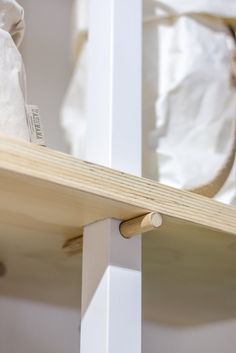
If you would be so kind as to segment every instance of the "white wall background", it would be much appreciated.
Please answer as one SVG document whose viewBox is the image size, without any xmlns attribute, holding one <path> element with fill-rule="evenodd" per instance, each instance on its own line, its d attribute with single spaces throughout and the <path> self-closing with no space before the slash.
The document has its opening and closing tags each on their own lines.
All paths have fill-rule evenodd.
<svg viewBox="0 0 236 353">
<path fill-rule="evenodd" d="M 72 0 L 18 0 L 25 8 L 27 28 L 25 40 L 22 49 L 28 80 L 28 91 L 29 103 L 40 105 L 41 113 L 45 128 L 48 146 L 59 150 L 66 151 L 66 145 L 63 138 L 63 134 L 59 122 L 59 113 L 61 104 L 69 79 L 71 70 L 69 57 L 70 41 L 70 15 Z M 0 299 L 0 353 L 79 353 L 79 309 L 74 311 L 70 308 L 54 306 L 43 303 L 11 298 L 2 297 Z M 195 328 L 179 328 L 159 326 L 151 323 L 144 322 L 143 329 L 143 353 L 236 353 L 236 321 L 211 324 L 207 326 Z"/>
<path fill-rule="evenodd" d="M 1 315 L 0 324 L 0 353 L 79 353 L 79 315 L 78 311 L 61 307 L 53 306 L 35 302 L 27 301 L 11 298 L 0 297 L 0 311 Z"/>
<path fill-rule="evenodd" d="M 145 323 L 143 330 L 143 353 L 224 353 L 236 353 L 236 321 L 226 321 L 224 322 L 217 323 L 191 328 L 174 328 L 154 325 L 150 323 Z"/>
</svg>

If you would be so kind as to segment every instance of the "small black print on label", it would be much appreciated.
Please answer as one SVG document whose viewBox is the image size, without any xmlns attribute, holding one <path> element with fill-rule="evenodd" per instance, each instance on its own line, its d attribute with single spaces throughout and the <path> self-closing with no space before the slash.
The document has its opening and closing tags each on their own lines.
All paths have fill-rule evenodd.
<svg viewBox="0 0 236 353">
<path fill-rule="evenodd" d="M 30 133 L 30 136 L 31 142 L 42 145 L 46 145 L 45 144 L 43 129 L 40 117 L 39 109 L 37 106 L 29 105 L 27 107 L 27 120 Z"/>
</svg>

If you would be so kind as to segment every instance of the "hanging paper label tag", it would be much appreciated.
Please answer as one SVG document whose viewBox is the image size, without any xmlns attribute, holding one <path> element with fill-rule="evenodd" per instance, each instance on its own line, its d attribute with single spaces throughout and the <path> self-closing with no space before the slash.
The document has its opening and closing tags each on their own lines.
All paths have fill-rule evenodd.
<svg viewBox="0 0 236 353">
<path fill-rule="evenodd" d="M 45 139 L 44 135 L 43 128 L 40 116 L 40 112 L 38 106 L 34 105 L 26 105 L 27 118 L 27 122 L 29 130 L 30 140 L 33 143 L 40 145 L 45 145 Z"/>
</svg>

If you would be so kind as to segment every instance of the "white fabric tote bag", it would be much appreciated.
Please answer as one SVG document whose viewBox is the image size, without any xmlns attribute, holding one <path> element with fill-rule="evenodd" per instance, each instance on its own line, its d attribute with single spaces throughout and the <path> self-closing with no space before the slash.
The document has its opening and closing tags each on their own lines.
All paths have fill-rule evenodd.
<svg viewBox="0 0 236 353">
<path fill-rule="evenodd" d="M 26 95 L 24 66 L 18 48 L 22 40 L 24 32 L 24 12 L 22 7 L 14 0 L 0 0 L 0 133 L 6 134 L 12 137 L 20 138 L 29 141 L 29 136 L 26 117 L 25 105 Z"/>
</svg>

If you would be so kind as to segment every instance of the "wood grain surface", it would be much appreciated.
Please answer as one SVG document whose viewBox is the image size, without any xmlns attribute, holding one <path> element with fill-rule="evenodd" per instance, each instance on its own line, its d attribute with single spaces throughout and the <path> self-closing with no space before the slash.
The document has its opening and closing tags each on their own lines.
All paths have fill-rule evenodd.
<svg viewBox="0 0 236 353">
<path fill-rule="evenodd" d="M 81 234 L 84 225 L 99 220 L 112 217 L 122 220 L 127 220 L 149 212 L 159 212 L 163 218 L 162 227 L 143 236 L 143 314 L 145 319 L 176 325 L 193 325 L 213 321 L 236 318 L 236 306 L 235 302 L 236 288 L 236 213 L 235 208 L 223 205 L 207 198 L 161 185 L 156 182 L 129 175 L 107 168 L 84 162 L 65 154 L 1 136 L 0 145 L 0 261 L 5 263 L 7 268 L 6 276 L 0 279 L 0 290 L 2 295 L 14 296 L 74 307 L 80 306 L 81 255 L 69 256 L 62 248 L 66 241 Z"/>
</svg>

